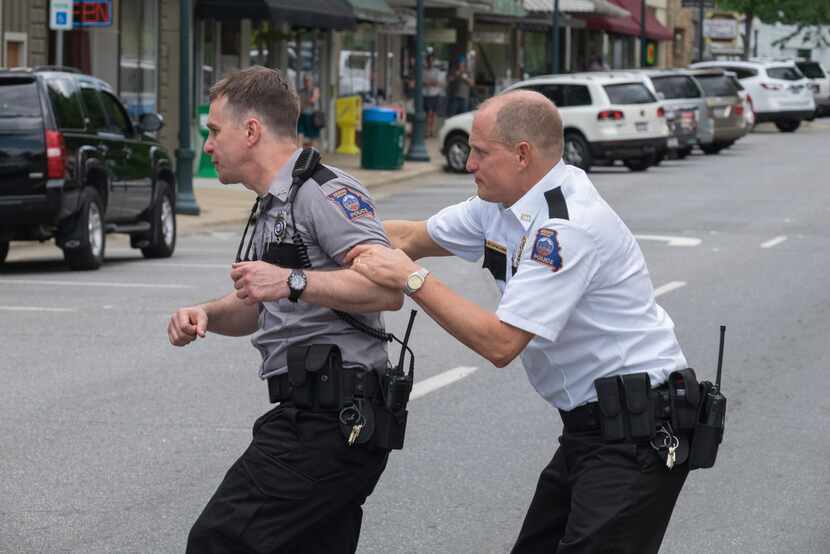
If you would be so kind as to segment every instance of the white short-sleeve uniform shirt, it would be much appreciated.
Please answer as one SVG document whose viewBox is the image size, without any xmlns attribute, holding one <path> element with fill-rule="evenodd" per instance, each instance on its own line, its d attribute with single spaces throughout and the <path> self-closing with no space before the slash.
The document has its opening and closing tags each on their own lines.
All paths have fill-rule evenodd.
<svg viewBox="0 0 830 554">
<path fill-rule="evenodd" d="M 641 249 L 629 229 L 601 197 L 584 172 L 560 161 L 550 172 L 510 208 L 475 197 L 449 207 L 428 219 L 427 231 L 437 244 L 469 262 L 484 258 L 484 265 L 496 279 L 501 297 L 496 313 L 500 320 L 536 335 L 520 356 L 532 386 L 553 406 L 565 411 L 596 400 L 593 380 L 615 374 L 648 372 L 653 387 L 665 382 L 670 372 L 688 366 L 675 334 L 673 321 L 656 302 L 653 287 Z"/>
</svg>

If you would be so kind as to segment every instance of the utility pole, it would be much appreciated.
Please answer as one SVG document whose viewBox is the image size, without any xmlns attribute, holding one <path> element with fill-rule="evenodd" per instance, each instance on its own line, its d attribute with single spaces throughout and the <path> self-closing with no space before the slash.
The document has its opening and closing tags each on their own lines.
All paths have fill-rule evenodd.
<svg viewBox="0 0 830 554">
<path fill-rule="evenodd" d="M 699 0 L 698 29 L 698 35 L 697 39 L 698 45 L 698 61 L 704 61 L 704 33 L 703 31 L 705 15 L 704 8 L 704 0 Z"/>
<path fill-rule="evenodd" d="M 410 161 L 419 161 L 430 162 L 429 155 L 424 140 L 426 118 L 423 107 L 423 61 L 424 41 L 423 36 L 424 0 L 417 0 L 416 14 L 416 41 L 415 72 L 415 118 L 412 131 L 412 138 L 406 159 Z"/>
<path fill-rule="evenodd" d="M 552 62 L 552 74 L 560 74 L 560 57 L 559 48 L 560 44 L 559 37 L 559 16 L 560 12 L 559 7 L 559 0 L 554 0 L 552 19 L 552 46 L 551 50 Z"/>
<path fill-rule="evenodd" d="M 176 151 L 176 172 L 177 184 L 176 213 L 190 215 L 200 215 L 200 210 L 193 192 L 193 168 L 194 152 L 191 146 L 190 119 L 191 115 L 190 96 L 190 42 L 191 0 L 180 0 L 180 72 L 179 145 Z"/>
<path fill-rule="evenodd" d="M 641 48 L 640 57 L 640 67 L 642 68 L 646 67 L 647 47 L 646 36 L 646 32 L 645 30 L 646 26 L 645 22 L 646 18 L 646 0 L 641 0 L 640 13 L 640 44 Z"/>
</svg>

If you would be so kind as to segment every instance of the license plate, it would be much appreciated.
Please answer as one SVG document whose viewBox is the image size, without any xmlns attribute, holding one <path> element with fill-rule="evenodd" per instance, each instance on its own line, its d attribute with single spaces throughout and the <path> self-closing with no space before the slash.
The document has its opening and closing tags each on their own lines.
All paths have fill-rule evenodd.
<svg viewBox="0 0 830 554">
<path fill-rule="evenodd" d="M 679 142 L 677 138 L 675 137 L 670 137 L 667 142 L 667 146 L 670 148 L 676 148 L 679 146 Z"/>
<path fill-rule="evenodd" d="M 731 110 L 730 111 L 730 106 L 725 106 L 727 107 L 715 108 L 714 113 L 715 117 L 720 118 L 724 118 L 728 117 Z"/>
<path fill-rule="evenodd" d="M 648 123 L 646 122 L 635 122 L 635 127 L 638 132 L 647 131 L 648 129 Z"/>
</svg>

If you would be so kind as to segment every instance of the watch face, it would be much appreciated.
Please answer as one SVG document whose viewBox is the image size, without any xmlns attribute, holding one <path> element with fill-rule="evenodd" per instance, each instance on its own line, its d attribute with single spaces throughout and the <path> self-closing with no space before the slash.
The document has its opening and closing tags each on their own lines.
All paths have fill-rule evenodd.
<svg viewBox="0 0 830 554">
<path fill-rule="evenodd" d="M 407 285 L 411 290 L 416 290 L 420 287 L 424 280 L 422 276 L 417 274 L 415 275 L 410 275 L 407 280 Z"/>
<path fill-rule="evenodd" d="M 289 282 L 290 288 L 297 289 L 304 288 L 306 281 L 305 277 L 302 273 L 292 272 L 290 276 Z"/>
</svg>

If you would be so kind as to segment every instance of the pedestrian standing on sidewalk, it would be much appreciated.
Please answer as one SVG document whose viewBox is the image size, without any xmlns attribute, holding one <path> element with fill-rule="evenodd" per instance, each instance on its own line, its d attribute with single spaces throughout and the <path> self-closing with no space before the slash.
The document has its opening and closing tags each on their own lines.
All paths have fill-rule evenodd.
<svg viewBox="0 0 830 554">
<path fill-rule="evenodd" d="M 652 410 L 652 403 L 663 399 L 668 379 L 687 367 L 669 315 L 657 304 L 643 255 L 631 232 L 598 193 L 584 172 L 562 162 L 563 124 L 556 107 L 541 94 L 521 90 L 487 100 L 475 115 L 469 142 L 471 150 L 466 169 L 473 174 L 479 195 L 444 209 L 426 221 L 388 221 L 384 224 L 396 251 L 384 246 L 358 246 L 348 254 L 354 268 L 381 286 L 401 288 L 450 334 L 498 367 L 504 367 L 520 354 L 527 376 L 538 393 L 560 412 L 564 427 L 557 452 L 541 476 L 512 553 L 583 554 L 609 552 L 620 554 L 656 554 L 690 467 L 683 454 L 675 458 L 675 440 L 686 440 L 679 432 L 655 443 L 659 427 L 667 430 L 672 412 Z M 468 261 L 482 260 L 498 284 L 501 299 L 494 314 L 461 297 L 413 259 L 454 254 Z"/>
<path fill-rule="evenodd" d="M 347 322 L 344 312 L 368 329 L 382 330 L 381 310 L 399 310 L 403 299 L 400 291 L 376 285 L 355 271 L 341 267 L 347 250 L 359 244 L 389 244 L 366 188 L 342 171 L 321 164 L 311 167 L 311 179 L 293 179 L 307 152 L 296 148 L 299 101 L 293 89 L 278 71 L 256 66 L 231 74 L 210 90 L 209 135 L 203 149 L 212 157 L 221 183 L 241 183 L 257 195 L 258 216 L 249 237 L 245 228 L 238 252 L 247 260 L 232 264 L 230 275 L 235 290 L 222 298 L 175 311 L 168 325 L 169 341 L 176 346 L 185 346 L 210 332 L 230 336 L 253 335 L 252 343 L 262 356 L 258 376 L 267 381 L 270 400 L 280 404 L 254 422 L 252 443 L 232 466 L 188 534 L 188 554 L 235 553 L 355 553 L 365 498 L 371 493 L 387 463 L 388 449 L 376 445 L 364 429 L 344 428 L 338 407 L 350 402 L 375 402 L 375 370 L 387 368 L 387 343 Z"/>
<path fill-rule="evenodd" d="M 439 69 L 434 66 L 434 58 L 432 52 L 429 52 L 426 58 L 426 67 L 424 73 L 424 87 L 423 104 L 427 117 L 427 137 L 434 137 L 436 132 L 436 123 L 440 97 L 441 93 L 444 88 L 444 80 Z"/>
<path fill-rule="evenodd" d="M 448 117 L 469 111 L 469 102 L 471 93 L 471 89 L 474 85 L 474 81 L 468 71 L 464 56 L 460 56 L 448 80 Z"/>
<path fill-rule="evenodd" d="M 320 90 L 314 83 L 312 76 L 305 72 L 302 81 L 303 85 L 298 92 L 301 109 L 298 121 L 298 125 L 299 143 L 304 147 L 317 147 L 316 143 L 320 137 L 320 128 L 315 120 L 315 115 L 319 110 Z"/>
</svg>

